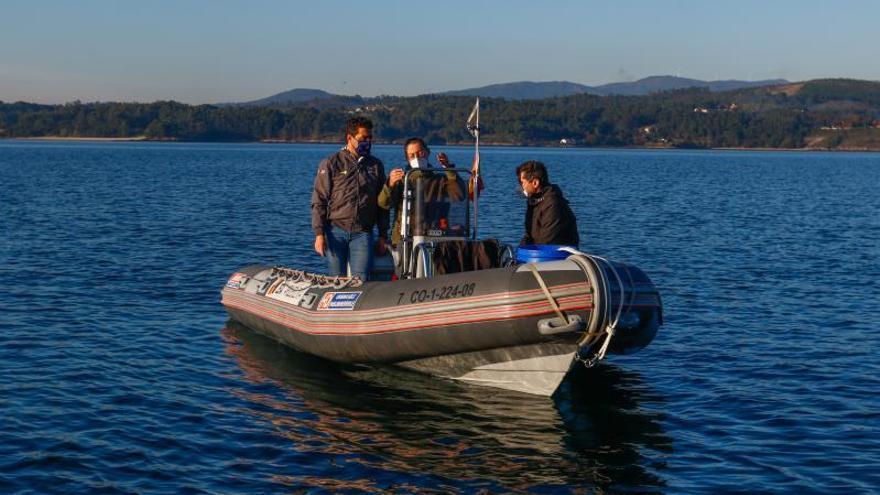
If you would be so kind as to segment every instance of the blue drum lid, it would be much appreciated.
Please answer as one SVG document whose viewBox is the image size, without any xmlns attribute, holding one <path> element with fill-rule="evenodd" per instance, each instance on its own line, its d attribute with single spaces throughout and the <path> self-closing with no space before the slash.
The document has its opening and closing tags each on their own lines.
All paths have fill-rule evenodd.
<svg viewBox="0 0 880 495">
<path fill-rule="evenodd" d="M 562 251 L 558 248 L 567 247 L 575 248 L 574 246 L 562 245 L 551 245 L 525 245 L 517 247 L 517 261 L 521 263 L 544 261 L 558 260 L 566 258 L 571 254 L 566 251 Z"/>
</svg>

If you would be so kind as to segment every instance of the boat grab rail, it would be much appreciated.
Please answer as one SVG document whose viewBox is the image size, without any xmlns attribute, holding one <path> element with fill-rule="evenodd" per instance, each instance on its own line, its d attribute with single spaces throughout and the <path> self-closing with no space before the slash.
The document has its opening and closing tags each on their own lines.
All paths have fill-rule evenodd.
<svg viewBox="0 0 880 495">
<path fill-rule="evenodd" d="M 561 309 L 549 290 L 535 263 L 529 263 L 525 265 L 532 273 L 547 299 L 551 307 L 557 314 L 559 318 L 548 318 L 539 320 L 538 325 L 539 332 L 545 335 L 570 332 L 578 331 L 582 331 L 585 326 L 584 322 L 576 315 L 567 316 Z"/>
</svg>

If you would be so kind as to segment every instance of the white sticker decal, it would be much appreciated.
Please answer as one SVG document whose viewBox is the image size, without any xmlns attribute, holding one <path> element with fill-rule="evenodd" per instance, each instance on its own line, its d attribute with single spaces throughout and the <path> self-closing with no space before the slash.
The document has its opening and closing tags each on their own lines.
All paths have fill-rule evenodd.
<svg viewBox="0 0 880 495">
<path fill-rule="evenodd" d="M 313 285 L 307 281 L 285 281 L 267 292 L 267 297 L 295 305 L 299 305 L 304 295 Z"/>
<path fill-rule="evenodd" d="M 243 273 L 234 273 L 229 279 L 226 284 L 226 288 L 236 289 L 240 289 L 244 284 L 246 280 L 247 276 Z"/>
</svg>

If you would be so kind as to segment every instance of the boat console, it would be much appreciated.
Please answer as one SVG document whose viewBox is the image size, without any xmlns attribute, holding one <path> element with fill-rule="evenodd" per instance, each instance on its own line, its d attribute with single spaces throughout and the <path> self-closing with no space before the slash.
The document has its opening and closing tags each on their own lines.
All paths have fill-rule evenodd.
<svg viewBox="0 0 880 495">
<path fill-rule="evenodd" d="M 463 261 L 456 263 L 446 263 L 442 273 L 450 273 L 454 271 L 467 271 L 506 266 L 513 262 L 513 248 L 493 240 L 478 240 L 471 219 L 476 217 L 477 209 L 472 194 L 473 175 L 471 170 L 463 168 L 436 168 L 432 169 L 409 170 L 405 173 L 401 218 L 401 247 L 398 254 L 403 258 L 397 262 L 399 278 L 431 278 L 434 274 L 438 255 L 456 257 Z"/>
</svg>

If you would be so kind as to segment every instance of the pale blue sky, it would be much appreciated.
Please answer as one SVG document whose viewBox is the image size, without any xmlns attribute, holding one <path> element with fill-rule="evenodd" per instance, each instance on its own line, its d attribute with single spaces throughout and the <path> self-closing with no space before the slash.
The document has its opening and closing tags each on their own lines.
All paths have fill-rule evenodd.
<svg viewBox="0 0 880 495">
<path fill-rule="evenodd" d="M 504 82 L 567 80 L 589 85 L 668 74 L 704 79 L 760 79 L 782 77 L 793 81 L 836 76 L 880 80 L 880 1 L 746 0 L 587 1 L 451 0 L 433 2 L 378 0 L 371 2 L 313 1 L 99 1 L 0 0 L 0 100 L 57 103 L 69 101 L 151 101 L 165 98 L 191 103 L 251 100 L 296 87 L 323 89 L 335 93 L 371 96 L 381 94 L 411 95 Z"/>
</svg>

